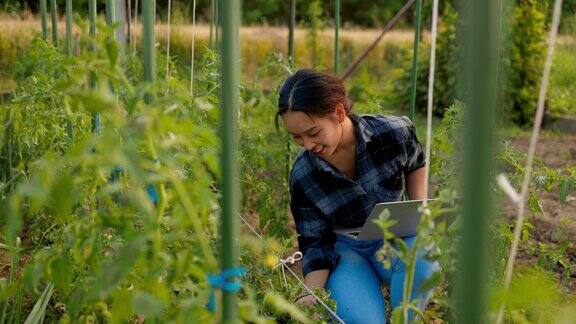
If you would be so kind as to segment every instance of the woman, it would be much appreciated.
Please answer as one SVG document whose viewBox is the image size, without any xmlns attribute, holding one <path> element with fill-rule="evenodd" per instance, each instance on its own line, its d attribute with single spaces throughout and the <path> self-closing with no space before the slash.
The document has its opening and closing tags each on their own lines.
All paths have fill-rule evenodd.
<svg viewBox="0 0 576 324">
<path fill-rule="evenodd" d="M 334 76 L 307 69 L 298 71 L 286 79 L 280 90 L 277 117 L 281 117 L 286 128 L 298 145 L 304 148 L 297 157 L 290 175 L 291 209 L 296 226 L 300 250 L 303 254 L 302 269 L 306 284 L 310 287 L 325 287 L 337 303 L 337 314 L 348 323 L 386 323 L 385 306 L 380 284 L 384 283 L 390 287 L 391 307 L 399 306 L 403 298 L 405 267 L 402 261 L 393 258 L 390 269 L 385 269 L 374 254 L 383 244 L 382 240 L 357 241 L 334 233 L 333 228 L 356 228 L 362 226 L 376 203 L 401 200 L 405 188 L 410 199 L 423 199 L 425 180 L 424 171 L 425 159 L 411 122 L 408 118 L 373 115 L 359 116 L 351 113 L 353 103 L 347 98 L 344 84 Z M 420 287 L 439 267 L 437 263 L 425 260 L 422 252 L 417 261 L 411 300 L 418 300 L 422 309 L 426 304 L 431 291 L 421 292 Z M 314 296 L 309 295 L 299 298 L 298 303 L 314 303 Z M 403 239 L 410 247 L 414 238 L 409 237 Z"/>
</svg>

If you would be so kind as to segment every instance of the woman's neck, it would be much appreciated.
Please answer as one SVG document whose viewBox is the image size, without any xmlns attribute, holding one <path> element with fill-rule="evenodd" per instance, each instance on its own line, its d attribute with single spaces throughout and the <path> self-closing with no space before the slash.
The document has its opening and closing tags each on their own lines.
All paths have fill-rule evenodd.
<svg viewBox="0 0 576 324">
<path fill-rule="evenodd" d="M 342 123 L 342 133 L 341 138 L 337 147 L 334 153 L 338 153 L 341 151 L 347 151 L 355 148 L 356 142 L 355 129 L 353 123 L 348 115 Z"/>
</svg>

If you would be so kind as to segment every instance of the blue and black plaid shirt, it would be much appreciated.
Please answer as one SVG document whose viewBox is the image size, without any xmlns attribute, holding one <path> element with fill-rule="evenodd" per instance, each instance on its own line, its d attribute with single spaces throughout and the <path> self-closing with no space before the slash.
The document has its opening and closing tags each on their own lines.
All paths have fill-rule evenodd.
<svg viewBox="0 0 576 324">
<path fill-rule="evenodd" d="M 303 254 L 302 265 L 303 274 L 322 269 L 333 269 L 338 263 L 340 257 L 334 250 L 335 237 L 334 228 L 351 228 L 363 226 L 366 220 L 376 203 L 401 200 L 405 187 L 405 175 L 425 165 L 425 159 L 421 145 L 416 136 L 414 126 L 408 117 L 372 115 L 351 116 L 356 132 L 356 166 L 355 179 L 351 179 L 323 159 L 307 150 L 302 150 L 294 163 L 290 178 L 291 210 L 295 222 L 300 250 Z"/>
</svg>

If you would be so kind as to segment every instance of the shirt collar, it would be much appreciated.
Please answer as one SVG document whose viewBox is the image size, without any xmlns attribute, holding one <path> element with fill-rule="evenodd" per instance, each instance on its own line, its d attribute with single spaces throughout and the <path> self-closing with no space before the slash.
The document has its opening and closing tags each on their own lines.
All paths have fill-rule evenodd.
<svg viewBox="0 0 576 324">
<path fill-rule="evenodd" d="M 356 134 L 361 136 L 362 139 L 364 143 L 368 143 L 368 142 L 372 141 L 374 133 L 371 126 L 365 119 L 358 115 L 352 114 L 354 115 L 349 116 L 349 117 L 354 123 L 356 127 L 355 128 Z"/>
</svg>

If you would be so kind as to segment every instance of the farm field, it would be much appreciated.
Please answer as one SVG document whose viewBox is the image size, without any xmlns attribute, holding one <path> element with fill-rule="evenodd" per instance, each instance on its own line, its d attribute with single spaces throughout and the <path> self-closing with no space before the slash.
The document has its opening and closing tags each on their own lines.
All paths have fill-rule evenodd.
<svg viewBox="0 0 576 324">
<path fill-rule="evenodd" d="M 40 17 L 29 13 L 20 17 L 0 13 L 0 255 L 0 323 L 186 322 L 222 322 L 233 299 L 235 320 L 250 323 L 313 323 L 330 321 L 327 309 L 339 308 L 326 289 L 312 289 L 319 301 L 308 305 L 296 301 L 310 292 L 302 284 L 302 260 L 289 261 L 299 249 L 297 229 L 290 208 L 289 173 L 300 149 L 281 121 L 275 128 L 281 84 L 301 67 L 331 72 L 334 64 L 334 31 L 329 23 L 314 25 L 314 7 L 309 22 L 303 20 L 295 31 L 294 62 L 287 59 L 288 26 L 243 26 L 238 29 L 237 60 L 228 65 L 228 52 L 215 46 L 210 25 L 170 24 L 170 51 L 167 47 L 167 24 L 140 19 L 133 42 L 123 49 L 102 12 L 91 31 L 87 16 L 74 16 L 73 44 L 68 51 L 65 15 L 59 19 L 59 46 L 42 34 Z M 467 119 L 469 110 L 479 106 L 457 91 L 461 64 L 455 39 L 458 13 L 451 7 L 442 9 L 436 39 L 427 25 L 423 30 L 416 67 L 414 124 L 416 136 L 424 148 L 426 141 L 430 46 L 437 39 L 429 171 L 429 197 L 439 198 L 424 209 L 418 233 L 420 247 L 434 246 L 425 257 L 440 264 L 442 271 L 423 284 L 433 290 L 428 306 L 420 311 L 411 301 L 404 301 L 395 310 L 387 300 L 384 311 L 389 322 L 408 323 L 403 310 L 419 311 L 418 323 L 461 323 L 457 287 L 462 287 L 460 245 L 464 239 L 479 239 L 476 249 L 483 262 L 482 320 L 495 323 L 501 312 L 502 323 L 572 323 L 576 315 L 576 125 L 558 130 L 556 121 L 576 119 L 576 15 L 565 12 L 551 65 L 550 82 L 544 104 L 546 117 L 535 150 L 525 201 L 526 210 L 509 289 L 503 285 L 519 209 L 513 193 L 500 180 L 502 175 L 518 196 L 526 173 L 545 60 L 552 13 L 529 1 L 516 9 L 514 26 L 498 63 L 499 75 L 491 125 L 494 132 L 466 133 L 485 119 Z M 391 30 L 344 83 L 355 113 L 409 116 L 414 30 Z M 474 152 L 490 165 L 482 182 L 491 206 L 477 206 L 487 211 L 485 232 L 479 227 L 472 237 L 462 237 L 462 219 L 471 205 L 456 206 L 459 220 L 451 225 L 435 222 L 458 197 L 466 197 L 466 165 Z M 379 34 L 380 30 L 357 27 L 339 29 L 339 74 L 349 67 Z M 385 265 L 393 255 L 412 267 L 411 249 L 383 242 L 380 261 Z M 489 150 L 470 146 L 467 138 L 491 138 Z M 378 224 L 386 237 L 391 225 L 385 215 Z M 227 268 L 238 273 L 226 279 L 221 271 Z M 195 34 L 194 59 L 190 56 L 193 30 Z M 536 33 L 528 40 L 522 27 Z M 384 288 L 384 296 L 390 297 L 390 288 Z M 225 288 L 233 281 L 238 288 Z"/>
</svg>

